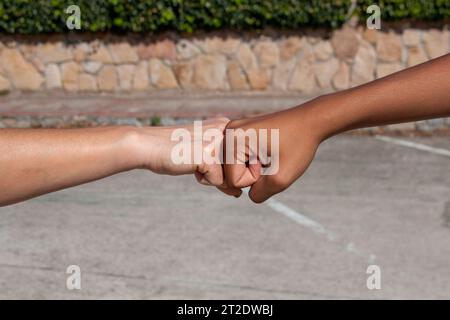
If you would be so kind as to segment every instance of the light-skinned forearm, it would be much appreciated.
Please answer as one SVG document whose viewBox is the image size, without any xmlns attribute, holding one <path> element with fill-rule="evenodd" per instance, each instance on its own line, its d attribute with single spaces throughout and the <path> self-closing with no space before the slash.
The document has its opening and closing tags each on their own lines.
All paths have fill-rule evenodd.
<svg viewBox="0 0 450 320">
<path fill-rule="evenodd" d="M 194 163 L 193 158 L 187 163 L 176 164 L 172 160 L 172 149 L 179 143 L 171 138 L 174 129 L 184 129 L 191 133 L 191 141 L 186 141 L 189 147 L 193 147 L 195 137 L 193 125 L 187 125 L 182 127 L 175 126 L 169 127 L 129 127 L 125 126 L 77 129 L 0 129 L 0 206 L 14 203 L 47 193 L 99 179 L 117 173 L 134 169 L 146 169 L 156 173 L 171 175 L 194 174 L 199 182 L 208 185 L 223 186 L 223 173 L 220 163 Z M 225 118 L 218 118 L 202 122 L 204 130 L 215 129 L 221 134 L 229 120 Z M 202 141 L 203 152 L 208 152 L 209 141 Z M 240 190 L 229 189 L 227 193 L 233 195 L 239 194 Z"/>
<path fill-rule="evenodd" d="M 108 127 L 104 128 L 78 129 L 0 129 L 0 205 L 6 205 L 46 193 L 102 178 L 120 172 L 133 169 L 140 166 L 141 159 L 135 156 L 134 141 L 138 138 L 135 129 L 128 127 Z"/>
</svg>

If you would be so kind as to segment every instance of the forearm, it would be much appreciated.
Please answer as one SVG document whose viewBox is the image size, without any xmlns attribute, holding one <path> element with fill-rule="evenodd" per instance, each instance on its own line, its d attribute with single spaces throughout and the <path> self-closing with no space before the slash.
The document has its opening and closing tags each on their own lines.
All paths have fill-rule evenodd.
<svg viewBox="0 0 450 320">
<path fill-rule="evenodd" d="M 75 129 L 0 129 L 0 206 L 13 203 L 46 193 L 77 185 L 105 177 L 120 172 L 132 169 L 140 165 L 137 158 L 133 156 L 133 147 L 136 136 L 134 129 L 127 127 L 111 127 L 107 128 Z"/>
<path fill-rule="evenodd" d="M 440 58 L 352 89 L 321 97 L 308 104 L 305 109 L 314 119 L 316 126 L 320 127 L 323 138 L 345 131 L 358 128 L 382 125 L 450 116 L 450 54 Z"/>
<path fill-rule="evenodd" d="M 224 171 L 227 185 L 238 188 L 251 186 L 249 196 L 255 202 L 259 203 L 284 190 L 303 174 L 310 164 L 320 143 L 327 138 L 344 131 L 364 127 L 450 116 L 450 55 L 441 58 L 356 88 L 333 94 L 322 96 L 297 107 L 275 113 L 247 119 L 236 120 L 227 125 L 227 129 L 241 130 L 279 130 L 279 139 L 276 145 L 270 144 L 267 148 L 273 161 L 270 166 L 276 163 L 276 173 L 269 175 L 260 175 L 260 164 L 253 165 L 225 164 Z M 250 158 L 256 152 L 248 148 L 239 154 L 235 152 L 233 160 Z M 231 136 L 236 143 L 239 136 L 235 134 Z"/>
<path fill-rule="evenodd" d="M 184 129 L 189 135 L 191 140 L 182 142 L 189 148 L 195 146 L 194 126 L 190 125 L 181 127 L 111 127 L 80 129 L 0 129 L 0 206 L 14 203 L 47 193 L 99 179 L 124 171 L 142 168 L 161 174 L 178 175 L 195 173 L 201 183 L 218 186 L 222 186 L 223 180 L 222 168 L 220 163 L 196 163 L 192 157 L 185 163 L 175 163 L 172 158 L 173 147 L 178 146 L 179 141 L 172 141 L 172 135 L 175 129 Z M 221 136 L 224 129 L 229 120 L 225 118 L 214 119 L 203 123 L 203 130 L 213 129 Z M 201 142 L 200 147 L 205 148 L 203 152 L 209 152 L 210 141 Z M 232 190 L 231 195 L 238 191 Z"/>
</svg>

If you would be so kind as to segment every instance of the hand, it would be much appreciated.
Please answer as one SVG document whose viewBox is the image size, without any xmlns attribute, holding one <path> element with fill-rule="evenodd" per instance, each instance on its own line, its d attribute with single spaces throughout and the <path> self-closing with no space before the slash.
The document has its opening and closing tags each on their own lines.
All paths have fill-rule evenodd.
<svg viewBox="0 0 450 320">
<path fill-rule="evenodd" d="M 312 112 L 305 107 L 301 107 L 253 118 L 231 121 L 225 129 L 234 129 L 233 138 L 236 146 L 239 133 L 235 129 L 256 129 L 267 129 L 268 135 L 267 139 L 268 143 L 267 150 L 260 150 L 260 145 L 251 146 L 247 143 L 245 148 L 235 151 L 233 164 L 224 163 L 225 184 L 234 189 L 251 186 L 249 194 L 252 201 L 259 203 L 284 190 L 303 174 L 310 164 L 320 143 L 323 138 L 323 134 L 315 124 L 316 120 Z M 279 156 L 278 171 L 272 175 L 261 175 L 261 169 L 264 165 L 264 160 L 259 155 L 265 151 L 272 161 Z M 278 145 L 271 145 L 270 140 L 271 129 L 279 129 L 279 138 Z M 254 155 L 258 155 L 257 163 L 252 164 L 247 162 Z M 225 144 L 224 154 L 229 147 Z M 270 165 L 276 165 L 273 161 Z"/>
<path fill-rule="evenodd" d="M 202 133 L 200 137 L 196 136 L 194 132 L 194 125 L 139 128 L 139 133 L 134 145 L 140 160 L 140 167 L 148 169 L 158 174 L 178 175 L 194 173 L 198 182 L 205 185 L 212 185 L 224 189 L 223 191 L 230 195 L 240 195 L 240 189 L 230 188 L 224 188 L 224 182 L 222 166 L 219 157 L 214 151 L 214 147 L 217 143 L 219 153 L 222 150 L 223 136 L 224 129 L 229 121 L 227 118 L 219 118 L 202 121 Z M 203 150 L 203 155 L 208 154 L 212 156 L 216 161 L 215 163 L 210 163 L 203 161 L 200 163 L 194 163 L 194 152 L 192 148 L 191 157 L 192 157 L 188 163 L 176 164 L 172 158 L 172 153 L 179 141 L 172 141 L 172 135 L 176 129 L 183 129 L 190 133 L 191 141 L 184 141 L 193 148 L 197 141 Z M 209 129 L 217 130 L 219 141 L 210 141 L 203 135 Z"/>
</svg>

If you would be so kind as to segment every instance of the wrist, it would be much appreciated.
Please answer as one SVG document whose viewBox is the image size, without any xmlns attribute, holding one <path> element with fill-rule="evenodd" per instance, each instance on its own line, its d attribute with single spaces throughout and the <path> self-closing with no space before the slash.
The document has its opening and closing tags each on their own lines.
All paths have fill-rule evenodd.
<svg viewBox="0 0 450 320">
<path fill-rule="evenodd" d="M 311 130 L 315 133 L 316 138 L 318 139 L 319 143 L 335 135 L 343 132 L 352 129 L 352 119 L 346 106 L 347 104 L 345 92 L 338 92 L 317 97 L 309 102 L 307 104 L 304 109 L 306 116 L 309 120 Z M 303 106 L 299 108 L 303 110 Z"/>
<path fill-rule="evenodd" d="M 157 127 L 131 127 L 127 129 L 124 140 L 127 146 L 125 150 L 128 154 L 128 167 L 131 169 L 147 169 L 158 173 L 162 173 L 170 160 L 170 153 L 172 145 L 170 138 L 172 129 Z"/>
<path fill-rule="evenodd" d="M 151 139 L 147 138 L 144 132 L 147 128 L 143 128 L 128 126 L 120 127 L 116 128 L 120 132 L 119 134 L 120 138 L 117 144 L 117 158 L 124 171 L 126 171 L 145 167 L 146 157 L 143 152 L 147 147 L 149 151 L 153 149 L 149 143 Z M 146 148 L 143 148 L 143 144 L 145 144 Z"/>
</svg>

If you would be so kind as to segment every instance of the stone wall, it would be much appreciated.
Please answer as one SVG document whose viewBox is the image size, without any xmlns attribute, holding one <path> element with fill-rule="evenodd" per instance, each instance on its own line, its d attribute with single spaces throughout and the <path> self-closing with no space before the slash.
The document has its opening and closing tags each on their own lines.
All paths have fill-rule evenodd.
<svg viewBox="0 0 450 320">
<path fill-rule="evenodd" d="M 345 27 L 330 34 L 323 32 L 262 35 L 258 36 L 222 34 L 186 37 L 169 35 L 155 39 L 133 35 L 120 37 L 109 35 L 81 36 L 51 36 L 36 38 L 0 37 L 0 91 L 41 91 L 45 90 L 75 92 L 124 92 L 161 90 L 165 89 L 188 90 L 297 92 L 306 96 L 342 89 L 361 84 L 445 54 L 450 51 L 450 36 L 447 29 L 404 29 L 400 32 L 388 31 L 373 31 L 362 28 Z"/>
</svg>

